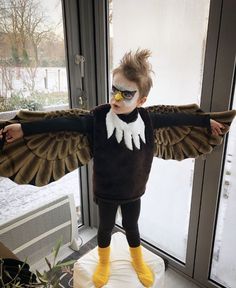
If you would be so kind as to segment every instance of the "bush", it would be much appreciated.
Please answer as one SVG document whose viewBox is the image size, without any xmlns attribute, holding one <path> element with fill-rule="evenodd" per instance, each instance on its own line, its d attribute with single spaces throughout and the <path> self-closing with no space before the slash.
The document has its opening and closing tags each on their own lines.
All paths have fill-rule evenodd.
<svg viewBox="0 0 236 288">
<path fill-rule="evenodd" d="M 18 110 L 23 109 L 27 109 L 31 111 L 42 110 L 44 106 L 51 106 L 55 105 L 68 104 L 68 94 L 64 92 L 57 92 L 46 94 L 45 93 L 33 92 L 31 95 L 26 98 L 20 93 L 14 94 L 9 98 L 0 97 L 0 112 Z"/>
<path fill-rule="evenodd" d="M 42 108 L 42 104 L 39 103 L 34 100 L 24 98 L 18 94 L 14 94 L 9 98 L 1 98 L 0 103 L 0 112 L 7 111 L 18 110 L 23 109 L 27 109 L 31 111 L 41 110 Z"/>
</svg>

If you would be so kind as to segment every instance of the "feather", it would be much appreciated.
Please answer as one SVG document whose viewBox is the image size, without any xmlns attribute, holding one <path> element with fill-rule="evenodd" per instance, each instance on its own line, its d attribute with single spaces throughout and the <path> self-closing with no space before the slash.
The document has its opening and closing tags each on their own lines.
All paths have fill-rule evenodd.
<svg viewBox="0 0 236 288">
<path fill-rule="evenodd" d="M 199 155 L 199 153 L 195 147 L 194 143 L 194 139 L 190 137 L 186 137 L 181 143 L 182 145 L 182 149 L 185 156 L 185 158 L 197 158 Z"/>
<path fill-rule="evenodd" d="M 68 142 L 69 150 L 69 154 L 72 154 L 76 151 L 77 147 L 81 141 L 81 139 L 78 135 L 76 138 L 73 137 L 69 139 L 69 144 Z"/>
<path fill-rule="evenodd" d="M 113 122 L 114 122 L 112 118 L 112 114 L 111 113 L 107 113 L 106 120 L 107 136 L 108 139 L 111 137 L 115 129 Z"/>
<path fill-rule="evenodd" d="M 43 160 L 35 157 L 33 156 L 35 155 L 31 154 L 31 158 L 30 156 L 27 163 L 27 165 L 22 166 L 16 175 L 14 179 L 14 182 L 21 184 L 27 184 L 31 182 L 35 176 Z"/>
<path fill-rule="evenodd" d="M 182 112 L 191 113 L 197 115 L 210 115 L 210 118 L 223 123 L 225 127 L 222 131 L 223 135 L 216 136 L 208 133 L 206 127 L 184 126 L 176 126 L 160 128 L 154 130 L 154 156 L 156 156 L 165 159 L 174 159 L 179 161 L 188 158 L 196 158 L 207 153 L 211 153 L 214 147 L 221 144 L 224 136 L 229 130 L 230 125 L 234 118 L 236 114 L 235 110 L 219 112 L 213 112 L 205 113 L 195 104 L 188 105 L 177 106 L 165 105 L 159 105 L 147 107 L 146 110 L 151 112 L 162 113 L 177 113 Z"/>
<path fill-rule="evenodd" d="M 122 141 L 124 134 L 122 129 L 116 128 L 115 130 L 117 142 L 120 143 Z"/>
<path fill-rule="evenodd" d="M 1 176 L 6 177 L 10 177 L 16 174 L 18 171 L 24 164 L 30 156 L 30 155 L 28 152 L 27 148 L 23 148 L 25 149 L 22 149 L 16 153 L 15 153 L 13 158 L 9 156 L 2 164 L 1 162 L 1 168 L 0 173 L 1 171 Z"/>
<path fill-rule="evenodd" d="M 145 143 L 146 143 L 145 134 L 145 126 L 143 121 L 139 113 L 137 118 L 134 122 L 128 123 L 127 123 L 123 121 L 110 109 L 106 116 L 106 120 L 107 138 L 108 140 L 113 134 L 115 129 L 115 136 L 118 143 L 120 143 L 124 138 L 124 143 L 129 150 L 133 150 L 133 144 L 138 149 L 140 149 L 140 139 Z"/>
<path fill-rule="evenodd" d="M 65 175 L 65 161 L 60 159 L 57 159 L 51 162 L 53 162 L 53 178 L 55 181 L 59 179 Z"/>
<path fill-rule="evenodd" d="M 53 166 L 53 162 L 51 161 L 42 160 L 39 166 L 38 173 L 37 171 L 35 182 L 37 187 L 38 186 L 42 186 L 47 185 L 50 181 L 51 175 L 52 177 Z"/>
<path fill-rule="evenodd" d="M 8 159 L 9 157 L 14 158 L 14 154 L 15 155 L 21 151 L 23 145 L 24 147 L 25 145 L 23 138 L 12 143 L 7 143 L 5 144 L 1 155 L 0 156 L 0 163 L 2 163 Z M 0 172 L 1 170 L 1 165 L 0 167 Z"/>
<path fill-rule="evenodd" d="M 79 159 L 81 165 L 80 166 L 84 165 L 88 163 L 89 159 L 91 159 L 89 152 L 86 148 L 82 149 L 81 149 L 77 151 L 76 155 L 78 156 L 78 161 Z"/>
<path fill-rule="evenodd" d="M 76 169 L 77 169 L 78 165 L 78 160 L 76 156 L 76 154 L 72 154 L 70 155 L 67 157 L 66 157 L 65 161 L 66 167 L 68 170 L 70 172 Z"/>
<path fill-rule="evenodd" d="M 130 131 L 126 130 L 125 132 L 124 130 L 124 141 L 126 146 L 129 150 L 133 150 L 132 137 L 132 135 Z"/>
<path fill-rule="evenodd" d="M 134 146 L 138 149 L 140 149 L 140 136 L 136 134 L 134 136 L 133 134 L 133 138 Z"/>
<path fill-rule="evenodd" d="M 173 159 L 176 160 L 181 161 L 181 160 L 185 159 L 182 147 L 182 145 L 178 143 L 176 143 L 173 147 L 174 152 L 173 155 Z"/>
<path fill-rule="evenodd" d="M 47 133 L 46 135 L 44 134 L 37 134 L 39 135 L 29 136 L 25 137 L 26 142 L 27 140 L 27 145 L 31 151 L 32 150 L 37 149 L 40 145 L 46 141 Z"/>
<path fill-rule="evenodd" d="M 46 136 L 43 140 L 44 141 L 42 141 L 38 143 L 38 147 L 33 150 L 36 155 L 40 155 L 40 157 L 46 159 L 46 155 L 48 154 L 48 150 L 51 145 L 53 145 L 53 143 L 54 141 L 50 138 Z"/>
<path fill-rule="evenodd" d="M 61 159 L 65 159 L 69 153 L 68 154 L 69 150 L 69 149 L 67 141 L 66 142 L 63 138 L 63 140 L 61 140 L 62 144 L 62 148 L 58 151 L 58 158 Z"/>
<path fill-rule="evenodd" d="M 58 152 L 61 148 L 62 150 L 62 147 L 61 142 L 57 141 L 52 141 L 54 142 L 50 144 L 47 151 L 46 159 L 52 161 L 50 160 L 54 160 L 58 158 Z"/>
<path fill-rule="evenodd" d="M 46 133 L 38 134 L 25 137 L 22 139 L 9 144 L 4 145 L 3 152 L 0 156 L 0 175 L 6 177 L 10 178 L 17 183 L 21 184 L 25 184 L 29 183 L 38 186 L 43 186 L 62 177 L 67 173 L 89 162 L 91 158 L 91 148 L 87 136 L 80 134 L 82 133 L 66 131 L 67 132 Z M 15 118 L 5 122 L 1 122 L 0 125 L 5 126 L 6 124 L 26 122 L 30 122 L 38 120 L 49 119 L 60 117 L 78 117 L 89 113 L 91 112 L 79 109 L 71 109 L 67 110 L 44 112 L 19 111 Z"/>
</svg>

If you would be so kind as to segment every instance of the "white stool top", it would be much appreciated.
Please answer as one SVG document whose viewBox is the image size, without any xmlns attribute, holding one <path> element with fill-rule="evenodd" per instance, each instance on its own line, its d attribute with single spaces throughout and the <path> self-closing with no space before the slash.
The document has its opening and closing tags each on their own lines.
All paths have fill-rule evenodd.
<svg viewBox="0 0 236 288">
<path fill-rule="evenodd" d="M 129 248 L 125 235 L 120 232 L 116 232 L 118 233 L 113 234 L 111 244 L 111 272 L 109 280 L 107 284 L 102 287 L 107 288 L 142 288 L 144 287 L 139 280 L 135 271 L 131 263 Z M 74 265 L 74 277 L 73 275 L 74 288 L 94 288 L 92 280 L 92 276 L 98 262 L 98 258 L 97 247 L 79 259 Z M 157 288 L 164 288 L 164 277 L 165 267 L 163 259 L 149 251 L 143 247 L 143 254 L 145 261 L 153 271 L 155 278 L 154 283 L 152 287 Z"/>
</svg>

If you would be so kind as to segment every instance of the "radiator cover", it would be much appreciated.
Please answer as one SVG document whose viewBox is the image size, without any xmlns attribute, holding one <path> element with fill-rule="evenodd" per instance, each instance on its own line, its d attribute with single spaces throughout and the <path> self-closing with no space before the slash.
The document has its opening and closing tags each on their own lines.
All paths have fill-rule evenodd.
<svg viewBox="0 0 236 288">
<path fill-rule="evenodd" d="M 78 237 L 78 229 L 76 213 L 73 195 L 66 195 L 27 213 L 21 216 L 3 224 L 0 228 L 0 241 L 16 254 L 21 260 L 27 259 L 29 263 L 33 264 L 39 260 L 45 255 L 48 255 L 59 239 L 62 239 L 62 245 L 70 244 L 72 249 L 77 250 L 76 240 Z"/>
</svg>

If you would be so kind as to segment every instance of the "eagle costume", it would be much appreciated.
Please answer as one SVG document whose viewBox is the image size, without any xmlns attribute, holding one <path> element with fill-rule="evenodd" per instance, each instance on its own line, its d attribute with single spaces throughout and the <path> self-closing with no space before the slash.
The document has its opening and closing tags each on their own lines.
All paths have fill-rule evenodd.
<svg viewBox="0 0 236 288">
<path fill-rule="evenodd" d="M 145 108 L 137 108 L 133 119 L 129 119 L 128 124 L 111 111 L 109 103 L 97 107 L 91 111 L 75 109 L 47 112 L 39 112 L 19 111 L 14 119 L 0 123 L 0 128 L 13 123 L 21 123 L 25 135 L 22 139 L 3 145 L 2 139 L 2 150 L 0 156 L 0 176 L 7 177 L 19 184 L 31 184 L 37 186 L 43 186 L 60 178 L 71 171 L 88 163 L 92 157 L 94 161 L 94 196 L 106 200 L 127 201 L 139 198 L 144 192 L 151 166 L 153 156 L 166 159 L 182 160 L 188 158 L 195 158 L 210 153 L 216 145 L 220 145 L 224 136 L 229 130 L 230 125 L 236 114 L 236 110 L 212 113 L 205 113 L 195 104 L 180 106 L 152 106 Z M 37 125 L 25 128 L 29 122 L 44 120 L 66 118 L 75 120 L 88 117 L 93 123 L 92 127 L 83 133 L 75 131 L 82 129 L 75 127 L 66 127 L 65 131 L 55 122 L 54 126 L 48 125 L 49 121 L 37 131 Z M 188 115 L 200 116 L 197 125 L 178 125 L 177 114 L 186 115 L 188 123 Z M 210 133 L 209 117 L 225 125 L 221 135 L 215 136 Z M 154 127 L 150 120 L 150 114 L 161 116 L 159 120 L 172 118 L 167 127 Z M 122 191 L 128 190 L 130 195 L 122 195 Z M 205 116 L 208 120 L 201 123 Z M 53 130 L 45 133 L 41 131 Z"/>
</svg>

